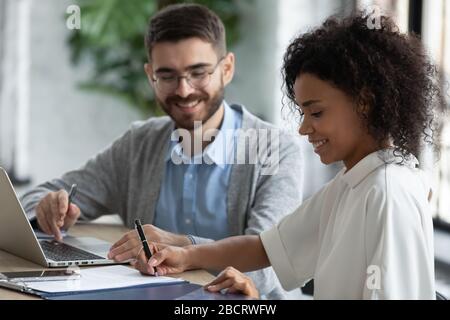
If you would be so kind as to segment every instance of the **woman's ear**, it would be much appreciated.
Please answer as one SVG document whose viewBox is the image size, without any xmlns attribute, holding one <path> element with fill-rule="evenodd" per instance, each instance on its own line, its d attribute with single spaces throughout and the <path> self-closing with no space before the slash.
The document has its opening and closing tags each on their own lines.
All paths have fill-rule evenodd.
<svg viewBox="0 0 450 320">
<path fill-rule="evenodd" d="M 368 119 L 371 108 L 373 106 L 374 100 L 374 96 L 367 88 L 363 88 L 360 93 L 358 97 L 356 102 L 357 108 L 358 113 L 363 116 L 364 119 Z"/>
</svg>

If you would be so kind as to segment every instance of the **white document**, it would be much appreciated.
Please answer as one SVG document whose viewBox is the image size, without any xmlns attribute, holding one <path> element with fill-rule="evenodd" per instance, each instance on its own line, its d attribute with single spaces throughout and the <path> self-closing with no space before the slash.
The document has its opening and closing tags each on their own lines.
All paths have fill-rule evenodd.
<svg viewBox="0 0 450 320">
<path fill-rule="evenodd" d="M 123 266 L 119 266 L 108 266 L 85 269 L 81 269 L 81 278 L 72 280 L 60 281 L 28 282 L 24 283 L 28 288 L 44 292 L 51 293 L 77 292 L 82 291 L 90 291 L 108 289 L 124 288 L 152 284 L 166 284 L 181 283 L 186 281 L 180 279 L 160 276 L 156 277 L 152 276 L 145 276 L 135 269 Z"/>
</svg>

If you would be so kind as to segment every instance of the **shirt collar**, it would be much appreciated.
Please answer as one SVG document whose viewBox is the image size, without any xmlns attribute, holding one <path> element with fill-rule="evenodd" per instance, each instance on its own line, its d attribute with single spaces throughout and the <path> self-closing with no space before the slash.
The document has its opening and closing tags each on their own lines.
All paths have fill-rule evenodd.
<svg viewBox="0 0 450 320">
<path fill-rule="evenodd" d="M 200 163 L 215 164 L 224 170 L 226 164 L 232 162 L 228 162 L 233 156 L 234 139 L 236 126 L 235 125 L 236 121 L 234 113 L 230 106 L 224 100 L 223 104 L 224 108 L 224 115 L 222 123 L 217 136 L 215 136 L 214 141 L 207 146 L 202 154 L 194 156 L 192 159 L 185 155 L 182 150 L 181 144 L 177 142 L 179 137 L 178 132 L 174 131 L 171 137 L 170 145 L 166 154 L 165 159 L 166 162 L 171 160 L 173 156 L 177 163 Z"/>
<path fill-rule="evenodd" d="M 394 149 L 390 148 L 371 153 L 367 156 L 357 163 L 352 169 L 345 173 L 345 167 L 341 172 L 342 180 L 348 184 L 352 188 L 356 187 L 359 183 L 363 181 L 368 175 L 374 171 L 379 167 L 386 164 L 399 164 L 407 166 L 411 168 L 417 168 L 419 161 L 412 155 L 406 157 L 402 164 L 402 158 L 398 155 L 394 155 Z"/>
</svg>

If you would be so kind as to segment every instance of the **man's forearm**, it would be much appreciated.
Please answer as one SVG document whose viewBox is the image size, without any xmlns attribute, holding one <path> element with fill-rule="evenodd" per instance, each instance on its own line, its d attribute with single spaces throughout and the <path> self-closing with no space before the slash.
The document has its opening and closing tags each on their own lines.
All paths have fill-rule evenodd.
<svg viewBox="0 0 450 320">
<path fill-rule="evenodd" d="M 251 271 L 268 267 L 270 263 L 259 236 L 248 235 L 246 236 L 240 236 L 232 237 L 211 243 L 186 247 L 189 261 L 189 269 L 204 269 L 220 271 L 228 266 L 232 266 L 237 269 L 243 272 Z"/>
</svg>

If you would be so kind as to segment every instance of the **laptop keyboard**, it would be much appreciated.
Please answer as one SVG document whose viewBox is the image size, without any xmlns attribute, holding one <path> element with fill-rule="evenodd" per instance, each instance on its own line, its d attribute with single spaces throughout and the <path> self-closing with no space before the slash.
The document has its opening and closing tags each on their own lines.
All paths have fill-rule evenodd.
<svg viewBox="0 0 450 320">
<path fill-rule="evenodd" d="M 91 260 L 99 260 L 99 259 L 103 260 L 104 258 L 88 252 L 64 243 L 60 243 L 47 241 L 40 241 L 40 244 L 44 252 L 45 256 L 49 259 L 56 261 L 68 261 Z"/>
</svg>

